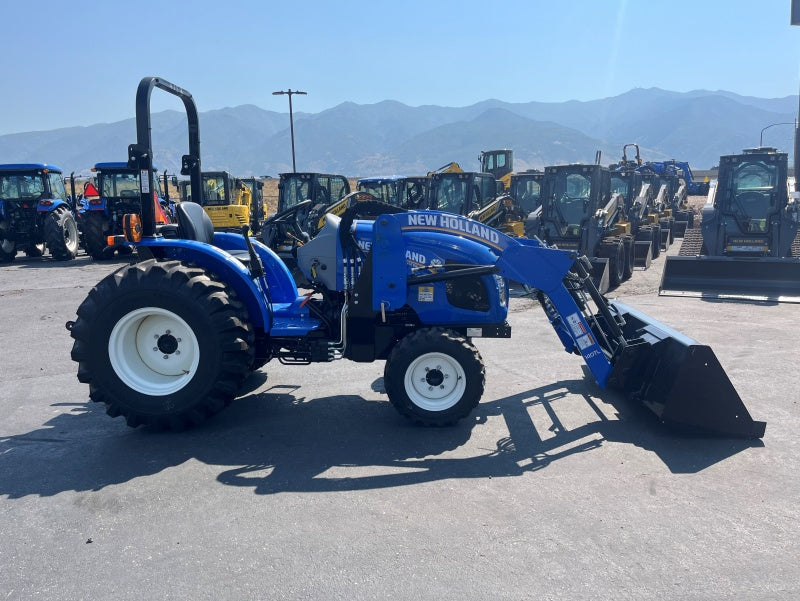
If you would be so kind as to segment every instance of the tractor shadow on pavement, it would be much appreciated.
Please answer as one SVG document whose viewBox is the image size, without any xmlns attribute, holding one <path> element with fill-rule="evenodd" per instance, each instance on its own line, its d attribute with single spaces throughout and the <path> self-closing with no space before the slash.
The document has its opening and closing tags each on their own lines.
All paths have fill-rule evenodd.
<svg viewBox="0 0 800 601">
<path fill-rule="evenodd" d="M 181 466 L 191 459 L 221 468 L 215 480 L 222 485 L 253 488 L 254 493 L 351 491 L 403 486 L 457 478 L 512 477 L 547 468 L 562 458 L 598 449 L 607 442 L 631 444 L 655 453 L 673 473 L 696 473 L 749 447 L 762 446 L 761 441 L 684 437 L 665 429 L 652 415 L 602 390 L 605 401 L 597 401 L 600 390 L 585 380 L 568 380 L 482 403 L 470 417 L 451 427 L 427 428 L 415 426 L 397 413 L 385 399 L 367 400 L 355 394 L 305 399 L 300 386 L 269 386 L 261 375 L 248 385 L 256 391 L 237 399 L 232 406 L 196 429 L 184 432 L 153 432 L 143 428 L 129 429 L 121 419 L 109 419 L 97 403 L 54 403 L 69 408 L 32 432 L 0 438 L 0 495 L 18 499 L 27 495 L 50 496 L 65 491 L 94 491 Z M 587 403 L 577 422 L 571 413 L 568 428 L 559 412 L 559 399 Z M 470 440 L 475 433 L 485 440 L 488 432 L 476 432 L 474 428 L 487 428 L 495 448 Z M 531 413 L 548 418 L 549 428 L 537 428 Z M 609 405 L 622 411 L 609 417 Z"/>
</svg>

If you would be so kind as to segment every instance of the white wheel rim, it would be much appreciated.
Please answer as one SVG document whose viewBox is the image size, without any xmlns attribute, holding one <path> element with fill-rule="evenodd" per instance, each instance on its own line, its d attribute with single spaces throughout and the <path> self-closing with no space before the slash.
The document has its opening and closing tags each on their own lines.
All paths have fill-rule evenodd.
<svg viewBox="0 0 800 601">
<path fill-rule="evenodd" d="M 466 388 L 466 375 L 460 363 L 447 354 L 433 352 L 422 355 L 413 361 L 406 370 L 404 381 L 405 390 L 410 400 L 417 406 L 424 410 L 431 411 L 444 411 L 456 405 L 463 395 Z"/>
<path fill-rule="evenodd" d="M 197 339 L 189 325 L 174 312 L 155 307 L 145 307 L 131 312 L 122 317 L 113 328 L 108 343 L 109 360 L 116 374 L 127 386 L 140 393 L 152 396 L 163 396 L 176 392 L 188 384 L 196 373 L 200 357 L 200 351 Z"/>
</svg>

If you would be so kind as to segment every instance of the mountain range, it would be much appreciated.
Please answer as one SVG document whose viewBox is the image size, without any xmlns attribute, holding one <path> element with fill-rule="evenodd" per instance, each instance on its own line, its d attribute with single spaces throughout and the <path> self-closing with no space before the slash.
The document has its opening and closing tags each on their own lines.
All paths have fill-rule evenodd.
<svg viewBox="0 0 800 601">
<path fill-rule="evenodd" d="M 601 150 L 603 164 L 618 161 L 624 143 L 638 143 L 644 160 L 679 159 L 701 170 L 717 165 L 720 155 L 738 152 L 761 142 L 792 154 L 794 128 L 769 126 L 794 122 L 798 109 L 798 96 L 771 99 L 743 96 L 723 91 L 696 91 L 681 93 L 651 88 L 631 90 L 618 96 L 589 101 L 507 103 L 493 98 L 467 107 L 410 106 L 391 100 L 365 105 L 348 102 L 318 113 L 293 113 L 297 170 L 338 173 L 353 177 L 395 174 L 420 175 L 455 160 L 466 170 L 477 170 L 480 150 L 511 148 L 515 152 L 515 170 L 578 162 L 594 162 L 596 150 Z M 250 104 L 200 113 L 200 134 L 203 169 L 226 170 L 238 175 L 273 175 L 292 170 L 291 144 L 288 113 L 268 111 Z M 127 146 L 135 141 L 135 119 L 116 122 L 0 136 L 0 163 L 46 162 L 60 166 L 66 172 L 86 173 L 96 162 L 127 160 Z M 171 173 L 177 172 L 188 145 L 185 115 L 176 111 L 162 111 L 151 117 L 156 166 Z"/>
</svg>

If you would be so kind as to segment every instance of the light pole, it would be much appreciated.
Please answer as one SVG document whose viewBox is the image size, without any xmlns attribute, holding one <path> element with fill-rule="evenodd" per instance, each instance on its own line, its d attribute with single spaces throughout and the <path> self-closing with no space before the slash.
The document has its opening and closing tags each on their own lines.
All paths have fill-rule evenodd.
<svg viewBox="0 0 800 601">
<path fill-rule="evenodd" d="M 774 126 L 779 125 L 794 125 L 796 126 L 797 121 L 792 121 L 794 122 L 788 122 L 774 123 L 762 128 L 761 133 L 759 147 L 763 147 L 763 135 L 764 131 Z"/>
<path fill-rule="evenodd" d="M 288 95 L 289 99 L 290 127 L 292 155 L 293 172 L 296 172 L 295 155 L 294 135 L 293 126 L 292 96 L 293 95 L 307 95 L 307 92 L 294 90 L 290 88 L 286 91 L 277 91 L 273 92 L 273 95 Z"/>
</svg>

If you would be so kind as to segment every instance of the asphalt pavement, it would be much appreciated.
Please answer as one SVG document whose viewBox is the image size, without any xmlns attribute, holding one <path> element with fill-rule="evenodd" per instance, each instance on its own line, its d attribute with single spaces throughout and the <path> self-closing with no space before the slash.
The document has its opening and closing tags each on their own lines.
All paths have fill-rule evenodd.
<svg viewBox="0 0 800 601">
<path fill-rule="evenodd" d="M 669 430 L 644 409 L 596 385 L 578 357 L 565 353 L 542 311 L 529 299 L 514 297 L 511 303 L 512 340 L 477 340 L 486 365 L 487 389 L 475 414 L 452 428 L 421 428 L 406 422 L 380 392 L 383 365 L 340 362 L 307 366 L 268 365 L 249 378 L 239 400 L 199 428 L 179 434 L 132 429 L 88 399 L 88 387 L 78 382 L 70 353 L 72 341 L 64 326 L 93 285 L 125 262 L 97 263 L 84 256 L 67 263 L 21 257 L 0 270 L 0 599 L 299 599 L 363 600 L 386 599 L 559 599 L 792 600 L 800 597 L 800 478 L 798 344 L 800 305 L 710 301 L 656 296 L 663 256 L 614 293 L 618 298 L 713 348 L 754 419 L 767 421 L 766 437 L 758 441 L 689 436 Z"/>
</svg>

